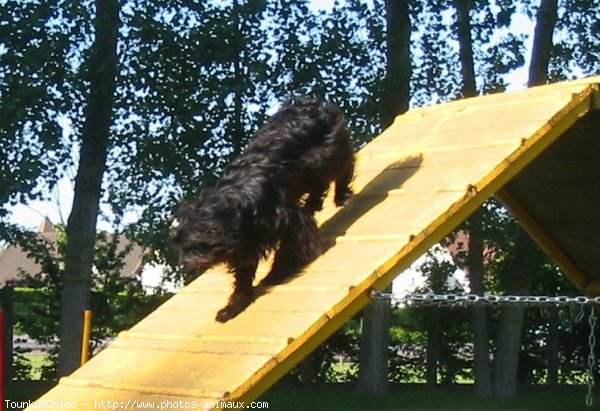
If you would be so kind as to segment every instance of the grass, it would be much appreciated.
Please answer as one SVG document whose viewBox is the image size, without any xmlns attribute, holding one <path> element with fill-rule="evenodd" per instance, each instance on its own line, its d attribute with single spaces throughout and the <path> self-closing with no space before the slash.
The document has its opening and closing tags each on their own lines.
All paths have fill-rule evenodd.
<svg viewBox="0 0 600 411">
<path fill-rule="evenodd" d="M 49 357 L 47 353 L 40 351 L 33 351 L 31 352 L 26 352 L 19 355 L 16 359 L 15 357 L 13 365 L 15 369 L 19 368 L 19 378 L 34 381 L 42 380 L 42 368 L 49 365 Z"/>
<path fill-rule="evenodd" d="M 598 409 L 597 405 L 600 404 L 600 393 L 595 392 L 594 407 L 588 409 L 585 404 L 585 395 L 588 389 L 584 386 L 562 386 L 555 388 L 540 386 L 522 387 L 515 398 L 504 400 L 496 399 L 482 400 L 475 397 L 472 385 L 441 386 L 433 389 L 421 384 L 406 384 L 392 385 L 389 395 L 375 397 L 358 393 L 352 384 L 330 384 L 319 386 L 301 386 L 281 382 L 256 401 L 267 401 L 269 410 L 298 411 L 302 410 L 321 411 L 365 411 L 374 410 L 381 411 L 392 410 L 415 411 L 462 411 L 467 410 L 488 411 L 518 410 L 529 411 L 541 410 L 572 411 Z M 48 382 L 31 381 L 27 382 L 11 382 L 6 388 L 6 398 L 15 401 L 34 400 L 53 385 Z"/>
<path fill-rule="evenodd" d="M 25 358 L 29 360 L 32 368 L 31 373 L 31 380 L 37 380 L 41 379 L 41 368 L 47 364 L 47 357 L 48 357 L 46 353 L 25 353 Z"/>
<path fill-rule="evenodd" d="M 562 386 L 557 388 L 541 387 L 523 387 L 515 398 L 503 400 L 498 399 L 482 400 L 475 397 L 472 385 L 456 385 L 431 389 L 424 385 L 414 384 L 393 385 L 390 393 L 384 396 L 374 397 L 358 393 L 352 385 L 346 384 L 319 386 L 298 386 L 279 383 L 258 400 L 268 402 L 270 410 L 296 410 L 331 411 L 340 410 L 349 411 L 376 410 L 380 411 L 389 410 L 417 411 L 438 410 L 442 411 L 462 410 L 556 410 L 564 411 L 589 410 L 585 404 L 586 386 Z M 600 404 L 600 396 L 596 392 L 595 404 Z"/>
</svg>

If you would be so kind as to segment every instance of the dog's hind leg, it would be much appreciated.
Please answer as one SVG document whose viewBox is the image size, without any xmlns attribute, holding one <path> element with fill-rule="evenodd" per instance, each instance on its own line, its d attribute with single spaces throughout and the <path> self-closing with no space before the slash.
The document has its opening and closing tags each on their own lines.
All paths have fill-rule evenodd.
<svg viewBox="0 0 600 411">
<path fill-rule="evenodd" d="M 351 187 L 351 183 L 354 177 L 354 160 L 353 156 L 350 156 L 345 163 L 342 171 L 336 179 L 335 182 L 335 192 L 334 201 L 337 206 L 341 206 L 345 204 L 347 200 L 351 197 L 353 193 Z"/>
<path fill-rule="evenodd" d="M 228 304 L 217 313 L 216 320 L 220 322 L 225 322 L 236 316 L 252 303 L 254 298 L 252 285 L 258 263 L 258 259 L 254 259 L 251 261 L 245 261 L 234 266 L 233 271 L 235 279 L 233 294 L 229 298 Z"/>
<path fill-rule="evenodd" d="M 305 266 L 316 258 L 320 253 L 319 237 L 316 223 L 310 212 L 304 209 L 298 209 L 297 212 L 291 213 L 290 222 L 281 239 L 278 250 L 275 254 L 273 263 L 269 274 L 261 281 L 261 285 L 269 286 L 278 284 L 284 281 L 291 276 L 297 273 Z"/>
</svg>

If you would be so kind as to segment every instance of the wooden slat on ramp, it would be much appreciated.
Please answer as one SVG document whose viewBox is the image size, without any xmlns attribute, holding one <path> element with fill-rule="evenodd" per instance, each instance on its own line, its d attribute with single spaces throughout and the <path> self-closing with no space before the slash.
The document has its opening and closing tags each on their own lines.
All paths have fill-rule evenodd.
<svg viewBox="0 0 600 411">
<path fill-rule="evenodd" d="M 369 302 L 371 288 L 382 289 L 432 245 L 446 235 L 489 197 L 502 187 L 598 102 L 597 85 L 599 78 L 539 87 L 520 92 L 486 96 L 413 110 L 397 118 L 393 125 L 359 152 L 354 187 L 356 194 L 343 209 L 333 207 L 330 198 L 320 216 L 326 252 L 301 274 L 285 284 L 271 288 L 244 312 L 224 325 L 214 321 L 216 311 L 224 305 L 231 290 L 231 277 L 220 266 L 203 275 L 130 330 L 121 334 L 116 341 L 41 398 L 49 408 L 63 408 L 66 401 L 80 409 L 97 409 L 103 404 L 129 409 L 154 407 L 181 408 L 180 400 L 199 409 L 218 400 L 249 401 L 256 398 Z M 262 276 L 269 268 L 264 263 L 259 269 Z"/>
</svg>

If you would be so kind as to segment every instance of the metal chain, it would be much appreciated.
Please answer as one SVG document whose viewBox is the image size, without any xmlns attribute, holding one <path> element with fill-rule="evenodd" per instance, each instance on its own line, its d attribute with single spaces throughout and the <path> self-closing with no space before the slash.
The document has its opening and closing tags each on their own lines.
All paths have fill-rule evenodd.
<svg viewBox="0 0 600 411">
<path fill-rule="evenodd" d="M 432 293 L 420 294 L 401 294 L 385 293 L 375 290 L 371 290 L 371 297 L 378 299 L 389 299 L 399 304 L 411 306 L 461 306 L 484 305 L 504 305 L 515 304 L 545 306 L 556 306 L 585 305 L 600 304 L 600 296 L 595 297 L 579 296 L 574 297 L 562 296 L 539 296 L 517 295 L 488 295 L 466 294 L 436 294 Z"/>
<path fill-rule="evenodd" d="M 587 383 L 588 389 L 586 397 L 586 406 L 590 408 L 593 404 L 593 390 L 595 382 L 594 379 L 594 370 L 596 362 L 595 354 L 596 336 L 595 338 L 596 317 L 595 308 L 592 306 L 588 320 L 590 329 L 589 340 L 588 338 L 589 345 L 588 366 L 588 370 Z"/>
<path fill-rule="evenodd" d="M 516 304 L 545 307 L 552 306 L 566 306 L 573 307 L 579 305 L 582 309 L 577 316 L 576 320 L 580 320 L 583 316 L 583 307 L 590 304 L 591 310 L 588 319 L 590 331 L 588 340 L 589 352 L 587 363 L 588 367 L 586 403 L 587 408 L 593 405 L 594 373 L 596 361 L 595 351 L 596 341 L 595 330 L 597 319 L 594 305 L 600 304 L 600 296 L 593 297 L 581 296 L 574 297 L 562 296 L 548 296 L 496 295 L 456 294 L 436 294 L 432 293 L 422 294 L 402 294 L 384 293 L 374 289 L 370 293 L 371 298 L 392 300 L 398 304 L 409 306 L 444 306 L 448 307 L 461 306 L 488 305 L 496 306 Z"/>
</svg>

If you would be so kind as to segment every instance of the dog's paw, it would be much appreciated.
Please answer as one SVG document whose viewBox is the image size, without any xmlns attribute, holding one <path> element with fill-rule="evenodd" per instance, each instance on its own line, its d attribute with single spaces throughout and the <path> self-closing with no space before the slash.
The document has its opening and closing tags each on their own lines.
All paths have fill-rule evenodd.
<svg viewBox="0 0 600 411">
<path fill-rule="evenodd" d="M 240 294 L 234 294 L 231 298 L 229 303 L 225 307 L 218 311 L 216 317 L 215 316 L 216 321 L 223 323 L 226 322 L 235 317 L 251 304 L 252 300 L 251 296 Z"/>
<path fill-rule="evenodd" d="M 235 316 L 240 313 L 235 313 L 231 310 L 229 306 L 228 306 L 224 308 L 218 311 L 218 312 L 215 319 L 219 322 L 224 323 L 235 317 Z"/>
<path fill-rule="evenodd" d="M 353 195 L 352 191 L 345 191 L 341 193 L 336 193 L 334 200 L 335 205 L 339 207 L 344 205 L 352 196 Z"/>
<path fill-rule="evenodd" d="M 322 210 L 323 206 L 323 200 L 321 199 L 316 199 L 316 200 L 311 197 L 309 197 L 309 198 L 305 204 L 305 208 L 310 212 L 314 214 L 315 213 Z"/>
</svg>

